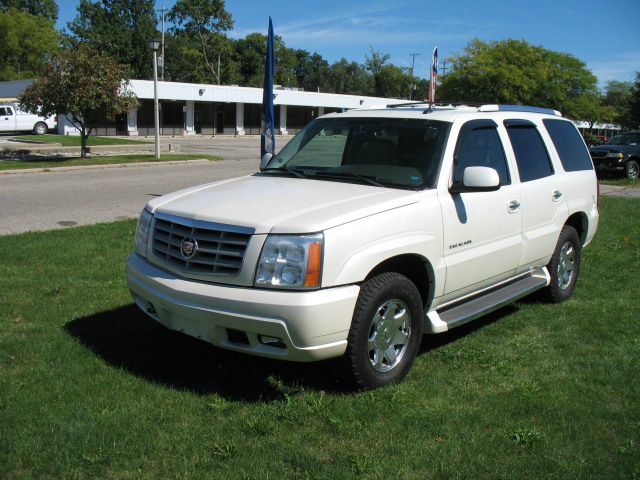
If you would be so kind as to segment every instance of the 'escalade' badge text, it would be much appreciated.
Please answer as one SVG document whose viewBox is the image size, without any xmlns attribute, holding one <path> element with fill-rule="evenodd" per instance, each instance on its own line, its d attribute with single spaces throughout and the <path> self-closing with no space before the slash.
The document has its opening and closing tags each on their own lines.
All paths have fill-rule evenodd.
<svg viewBox="0 0 640 480">
<path fill-rule="evenodd" d="M 453 249 L 458 248 L 463 246 L 468 245 L 472 243 L 472 240 L 470 239 L 464 241 L 452 244 L 449 245 L 449 249 Z"/>
</svg>

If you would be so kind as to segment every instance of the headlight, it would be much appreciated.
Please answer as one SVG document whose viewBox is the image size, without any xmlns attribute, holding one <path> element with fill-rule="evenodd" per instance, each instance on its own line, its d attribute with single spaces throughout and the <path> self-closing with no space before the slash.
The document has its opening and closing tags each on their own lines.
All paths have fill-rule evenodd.
<svg viewBox="0 0 640 480">
<path fill-rule="evenodd" d="M 153 215 L 145 209 L 141 213 L 137 224 L 135 236 L 135 249 L 138 254 L 144 257 L 148 256 L 147 255 L 147 248 L 149 237 L 149 232 Z"/>
<path fill-rule="evenodd" d="M 624 154 L 620 152 L 611 152 L 606 155 L 607 158 L 615 158 L 620 159 L 624 158 Z"/>
<path fill-rule="evenodd" d="M 320 287 L 323 246 L 323 235 L 318 233 L 313 235 L 269 235 L 264 244 L 258 264 L 255 280 L 255 286 L 298 289 L 315 288 Z"/>
</svg>

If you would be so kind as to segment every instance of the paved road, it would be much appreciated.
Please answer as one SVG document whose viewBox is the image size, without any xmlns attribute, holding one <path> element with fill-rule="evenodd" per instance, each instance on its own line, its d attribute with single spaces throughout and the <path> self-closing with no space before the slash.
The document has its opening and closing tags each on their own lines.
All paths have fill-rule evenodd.
<svg viewBox="0 0 640 480">
<path fill-rule="evenodd" d="M 136 217 L 146 202 L 152 197 L 190 186 L 252 173 L 258 169 L 259 137 L 221 137 L 209 138 L 199 137 L 186 139 L 180 138 L 170 140 L 175 143 L 180 143 L 182 151 L 214 154 L 223 156 L 225 161 L 193 164 L 139 166 L 30 173 L 0 174 L 0 235 L 25 232 L 31 230 L 45 230 Z M 640 198 L 640 188 L 608 187 L 602 186 L 602 194 Z M 278 138 L 278 147 L 282 146 L 287 139 Z"/>
<path fill-rule="evenodd" d="M 190 186 L 252 173 L 258 169 L 259 138 L 225 138 L 217 137 L 213 139 L 196 139 L 190 144 L 188 140 L 178 139 L 189 145 L 182 151 L 196 151 L 224 156 L 224 161 L 192 164 L 137 166 L 96 169 L 81 169 L 63 172 L 55 171 L 32 173 L 0 174 L 0 235 L 25 232 L 31 230 L 44 230 L 109 221 L 137 216 L 144 205 L 150 198 Z"/>
</svg>

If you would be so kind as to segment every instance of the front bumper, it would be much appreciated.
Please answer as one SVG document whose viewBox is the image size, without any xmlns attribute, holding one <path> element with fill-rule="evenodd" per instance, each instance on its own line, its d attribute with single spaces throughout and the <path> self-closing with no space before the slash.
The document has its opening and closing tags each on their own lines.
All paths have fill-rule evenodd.
<svg viewBox="0 0 640 480">
<path fill-rule="evenodd" d="M 153 265 L 134 253 L 127 258 L 127 280 L 136 304 L 151 317 L 171 329 L 185 333 L 223 348 L 266 357 L 305 362 L 340 356 L 345 352 L 348 333 L 360 286 L 352 285 L 306 292 L 264 290 L 255 288 L 224 286 L 183 279 Z"/>
<path fill-rule="evenodd" d="M 620 161 L 617 159 L 606 159 L 600 158 L 596 159 L 592 158 L 596 171 L 607 172 L 623 172 L 625 169 L 625 163 Z"/>
</svg>

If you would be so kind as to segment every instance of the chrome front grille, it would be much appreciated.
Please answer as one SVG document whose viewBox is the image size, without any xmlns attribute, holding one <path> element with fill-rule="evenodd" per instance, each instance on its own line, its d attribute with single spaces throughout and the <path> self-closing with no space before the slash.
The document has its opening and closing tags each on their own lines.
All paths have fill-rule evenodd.
<svg viewBox="0 0 640 480">
<path fill-rule="evenodd" d="M 246 249 L 254 230 L 250 228 L 200 221 L 160 213 L 155 216 L 152 244 L 153 256 L 187 273 L 210 275 L 237 275 L 241 269 Z M 188 244 L 193 245 L 190 249 Z"/>
</svg>

